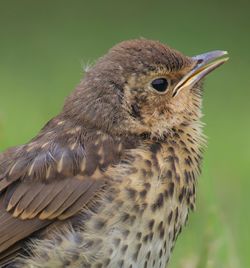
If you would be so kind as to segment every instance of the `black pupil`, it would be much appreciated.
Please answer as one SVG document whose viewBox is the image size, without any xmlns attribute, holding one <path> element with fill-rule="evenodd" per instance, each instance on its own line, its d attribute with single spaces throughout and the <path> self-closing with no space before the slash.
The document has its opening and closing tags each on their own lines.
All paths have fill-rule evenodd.
<svg viewBox="0 0 250 268">
<path fill-rule="evenodd" d="M 167 79 L 163 78 L 159 78 L 152 81 L 152 87 L 159 92 L 163 92 L 166 91 L 167 87 L 168 87 L 168 83 Z"/>
</svg>

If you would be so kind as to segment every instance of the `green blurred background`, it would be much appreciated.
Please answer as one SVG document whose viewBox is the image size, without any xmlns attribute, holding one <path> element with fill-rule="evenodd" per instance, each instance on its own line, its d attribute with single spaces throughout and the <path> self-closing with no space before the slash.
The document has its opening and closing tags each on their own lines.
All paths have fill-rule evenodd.
<svg viewBox="0 0 250 268">
<path fill-rule="evenodd" d="M 46 121 L 59 112 L 65 98 L 81 78 L 83 65 L 92 63 L 112 46 L 122 40 L 141 37 L 159 40 L 189 55 L 193 55 L 216 49 L 228 50 L 230 54 L 230 61 L 207 78 L 204 100 L 205 132 L 208 137 L 208 147 L 206 151 L 202 176 L 199 181 L 197 212 L 191 215 L 188 226 L 178 240 L 170 265 L 173 268 L 227 268 L 250 267 L 250 177 L 250 120 L 250 103 L 249 74 L 250 55 L 249 51 L 250 31 L 250 1 L 214 1 L 75 1 L 51 0 L 36 1 L 32 0 L 14 0 L 6 1 L 0 0 L 0 151 L 10 146 L 24 143 L 36 134 Z"/>
</svg>

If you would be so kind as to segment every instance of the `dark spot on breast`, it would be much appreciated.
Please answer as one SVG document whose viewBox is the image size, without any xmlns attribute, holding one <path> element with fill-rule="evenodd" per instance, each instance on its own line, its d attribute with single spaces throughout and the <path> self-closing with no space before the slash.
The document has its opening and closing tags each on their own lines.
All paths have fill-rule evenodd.
<svg viewBox="0 0 250 268">
<path fill-rule="evenodd" d="M 134 215 L 133 214 L 130 218 L 130 224 L 133 225 L 136 219 L 136 216 Z"/>
<path fill-rule="evenodd" d="M 186 147 L 186 145 L 184 141 L 182 140 L 180 140 L 179 143 L 184 147 Z"/>
<path fill-rule="evenodd" d="M 139 193 L 139 194 L 141 198 L 145 198 L 147 194 L 147 190 L 145 189 L 143 190 Z"/>
<path fill-rule="evenodd" d="M 179 161 L 179 159 L 175 154 L 174 159 L 174 163 L 175 161 L 178 165 Z"/>
<path fill-rule="evenodd" d="M 121 241 L 121 239 L 119 238 L 115 238 L 113 241 L 115 246 L 118 247 Z"/>
<path fill-rule="evenodd" d="M 180 203 L 181 203 L 186 193 L 186 188 L 184 187 L 182 187 L 182 189 L 180 193 L 178 198 Z"/>
<path fill-rule="evenodd" d="M 170 225 L 173 215 L 173 212 L 172 209 L 168 216 L 168 224 Z"/>
<path fill-rule="evenodd" d="M 132 167 L 129 172 L 130 174 L 134 174 L 138 172 L 138 169 L 136 167 Z"/>
<path fill-rule="evenodd" d="M 173 197 L 174 191 L 174 186 L 175 186 L 173 182 L 171 182 L 170 184 L 169 182 L 168 192 L 171 197 Z"/>
<path fill-rule="evenodd" d="M 148 206 L 148 204 L 147 203 L 143 203 L 141 206 L 140 211 L 141 214 L 145 211 Z"/>
<path fill-rule="evenodd" d="M 185 182 L 188 183 L 189 183 L 190 179 L 191 179 L 190 174 L 191 173 L 185 170 L 184 172 Z"/>
<path fill-rule="evenodd" d="M 150 220 L 148 225 L 150 230 L 152 230 L 154 225 L 155 221 L 153 218 L 152 220 Z"/>
<path fill-rule="evenodd" d="M 180 180 L 180 176 L 177 172 L 175 175 L 176 182 L 177 181 L 179 184 Z"/>
<path fill-rule="evenodd" d="M 137 244 L 136 248 L 136 252 L 134 253 L 132 258 L 133 258 L 134 261 L 137 261 L 138 255 L 140 251 L 142 244 L 140 243 L 138 244 Z"/>
<path fill-rule="evenodd" d="M 193 147 L 190 148 L 193 153 L 197 154 Z"/>
<path fill-rule="evenodd" d="M 161 221 L 158 226 L 159 227 L 157 227 L 159 231 L 162 230 L 163 226 L 163 221 Z"/>
<path fill-rule="evenodd" d="M 179 139 L 180 138 L 179 134 L 175 132 L 173 136 L 175 137 L 173 138 Z"/>
<path fill-rule="evenodd" d="M 119 208 L 120 207 L 124 204 L 124 201 L 119 199 L 117 201 L 116 199 L 116 204 Z"/>
<path fill-rule="evenodd" d="M 168 151 L 172 154 L 174 154 L 174 148 L 172 147 L 168 147 Z"/>
<path fill-rule="evenodd" d="M 184 122 L 180 124 L 182 127 L 186 127 L 190 125 L 186 122 Z"/>
<path fill-rule="evenodd" d="M 155 202 L 152 206 L 152 208 L 151 206 L 153 213 L 156 209 L 160 209 L 163 205 L 164 201 L 163 193 L 160 193 L 157 198 Z"/>
<path fill-rule="evenodd" d="M 154 234 L 152 231 L 149 235 L 149 240 L 152 241 Z"/>
<path fill-rule="evenodd" d="M 164 238 L 165 230 L 163 229 L 162 228 L 159 235 L 160 239 L 163 239 Z"/>
<path fill-rule="evenodd" d="M 193 184 L 192 189 L 192 194 L 195 195 L 196 191 L 195 184 Z"/>
<path fill-rule="evenodd" d="M 124 260 L 120 260 L 118 263 L 119 268 L 123 268 L 124 266 Z"/>
<path fill-rule="evenodd" d="M 106 196 L 106 200 L 110 203 L 112 203 L 114 199 L 114 195 L 113 194 L 109 194 Z"/>
<path fill-rule="evenodd" d="M 124 230 L 122 233 L 124 238 L 127 238 L 130 232 L 129 230 Z"/>
<path fill-rule="evenodd" d="M 174 232 L 173 241 L 175 241 L 176 240 L 178 235 L 178 231 L 176 227 L 174 228 Z"/>
<path fill-rule="evenodd" d="M 194 144 L 194 141 L 192 139 L 188 138 L 187 141 L 188 141 L 192 144 Z"/>
<path fill-rule="evenodd" d="M 124 212 L 121 217 L 121 221 L 124 222 L 125 222 L 129 219 L 130 215 L 131 214 L 127 214 L 129 213 Z"/>
<path fill-rule="evenodd" d="M 133 208 L 133 210 L 135 213 L 139 213 L 140 211 L 140 204 L 135 204 Z"/>
<path fill-rule="evenodd" d="M 157 142 L 158 143 L 154 143 L 150 145 L 150 151 L 154 154 L 155 154 L 159 151 L 161 150 L 161 144 Z"/>
<path fill-rule="evenodd" d="M 166 177 L 169 179 L 173 178 L 172 177 L 172 171 L 170 170 L 168 170 L 166 174 Z"/>
<path fill-rule="evenodd" d="M 146 254 L 146 259 L 149 260 L 151 255 L 151 251 L 148 251 L 147 256 Z"/>
<path fill-rule="evenodd" d="M 135 189 L 131 188 L 126 188 L 126 190 L 127 194 L 130 199 L 134 199 L 136 197 L 137 191 Z"/>
<path fill-rule="evenodd" d="M 142 236 L 142 233 L 141 232 L 137 232 L 136 237 L 137 240 L 140 240 Z"/>
<path fill-rule="evenodd" d="M 149 238 L 149 234 L 145 235 L 143 238 L 143 242 L 146 243 L 148 242 Z"/>
<path fill-rule="evenodd" d="M 101 219 L 98 219 L 96 220 L 94 225 L 95 229 L 99 230 L 103 228 L 104 227 L 106 223 L 105 220 Z"/>
<path fill-rule="evenodd" d="M 167 200 L 169 196 L 169 193 L 167 189 L 166 188 L 164 192 L 164 196 Z"/>
<path fill-rule="evenodd" d="M 169 142 L 172 146 L 177 147 L 178 147 L 178 145 L 176 141 L 177 140 L 169 140 Z"/>
<path fill-rule="evenodd" d="M 110 259 L 108 258 L 104 260 L 104 265 L 106 266 L 110 263 Z"/>
<path fill-rule="evenodd" d="M 153 172 L 151 170 L 147 172 L 147 177 L 149 178 L 153 177 Z"/>
<path fill-rule="evenodd" d="M 194 158 L 195 162 L 199 165 L 200 161 L 199 160 L 195 155 Z"/>
<path fill-rule="evenodd" d="M 165 239 L 164 244 L 164 250 L 166 254 L 167 245 L 167 241 Z"/>
<path fill-rule="evenodd" d="M 145 169 L 141 169 L 141 170 L 143 177 L 147 177 L 147 171 Z"/>
<path fill-rule="evenodd" d="M 92 240 L 87 240 L 85 243 L 85 247 L 87 248 L 91 248 L 94 244 L 94 241 Z"/>
<path fill-rule="evenodd" d="M 168 156 L 166 160 L 172 163 L 173 161 L 174 163 L 174 158 L 171 154 L 170 156 Z"/>
<path fill-rule="evenodd" d="M 145 162 L 148 167 L 152 167 L 152 164 L 150 160 L 145 160 Z"/>
<path fill-rule="evenodd" d="M 191 177 L 194 182 L 196 179 L 196 177 L 193 171 L 191 171 Z"/>
<path fill-rule="evenodd" d="M 185 164 L 189 166 L 191 166 L 191 163 L 189 159 L 187 157 L 185 160 Z"/>
<path fill-rule="evenodd" d="M 144 183 L 144 187 L 148 190 L 151 188 L 151 184 L 149 183 Z"/>
<path fill-rule="evenodd" d="M 139 135 L 142 139 L 143 140 L 148 140 L 150 138 L 151 134 L 148 132 L 143 132 L 143 133 Z"/>
<path fill-rule="evenodd" d="M 175 223 L 177 223 L 179 216 L 179 212 L 178 207 L 176 207 L 175 212 Z"/>
<path fill-rule="evenodd" d="M 163 253 L 162 250 L 162 248 L 159 253 L 159 258 L 161 258 Z"/>
<path fill-rule="evenodd" d="M 128 246 L 127 244 L 125 245 L 121 248 L 122 255 L 123 254 L 125 254 L 127 250 Z"/>
<path fill-rule="evenodd" d="M 173 231 L 170 231 L 168 234 L 169 241 L 173 241 Z"/>
</svg>

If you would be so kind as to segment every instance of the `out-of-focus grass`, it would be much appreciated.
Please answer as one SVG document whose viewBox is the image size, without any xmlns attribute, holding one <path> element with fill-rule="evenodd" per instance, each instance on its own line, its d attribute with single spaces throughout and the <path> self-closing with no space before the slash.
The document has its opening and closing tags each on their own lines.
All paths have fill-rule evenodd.
<svg viewBox="0 0 250 268">
<path fill-rule="evenodd" d="M 250 116 L 249 64 L 250 60 L 249 47 L 250 36 L 249 31 L 249 14 L 250 2 L 245 0 L 231 1 L 193 1 L 106 1 L 100 2 L 55 0 L 51 1 L 14 0 L 1 2 L 0 8 L 0 151 L 12 145 L 24 143 L 36 134 L 46 121 L 59 111 L 65 97 L 73 89 L 80 79 L 82 62 L 92 62 L 110 47 L 121 40 L 142 37 L 156 39 L 165 42 L 189 55 L 193 55 L 215 49 L 229 50 L 230 61 L 212 74 L 205 83 L 204 102 L 204 120 L 207 124 L 205 131 L 209 138 L 203 168 L 203 174 L 199 181 L 197 211 L 191 215 L 188 225 L 179 238 L 169 267 L 176 268 L 241 268 L 250 267 L 249 240 L 250 212 L 249 208 L 250 170 Z"/>
<path fill-rule="evenodd" d="M 232 232 L 227 224 L 221 215 L 223 214 L 215 207 L 211 207 L 204 213 L 198 210 L 197 218 L 202 217 L 202 221 L 194 217 L 188 225 L 190 227 L 184 235 L 180 237 L 177 243 L 176 249 L 174 252 L 172 262 L 173 266 L 169 267 L 184 268 L 240 268 L 241 267 L 239 256 L 236 250 L 236 247 Z M 189 241 L 196 241 L 195 245 Z"/>
</svg>

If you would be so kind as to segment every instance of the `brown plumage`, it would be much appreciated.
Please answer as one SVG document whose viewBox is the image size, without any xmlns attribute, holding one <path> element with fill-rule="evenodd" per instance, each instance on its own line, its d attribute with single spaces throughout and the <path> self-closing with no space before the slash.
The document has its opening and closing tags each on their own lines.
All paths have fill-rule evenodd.
<svg viewBox="0 0 250 268">
<path fill-rule="evenodd" d="M 219 59 L 225 52 L 217 51 L 190 58 L 158 42 L 146 40 L 134 40 L 124 42 L 114 47 L 88 71 L 78 87 L 68 98 L 61 113 L 46 124 L 39 134 L 27 144 L 10 149 L 0 155 L 0 267 L 164 267 L 168 261 L 176 239 L 188 217 L 188 211 L 194 209 L 196 177 L 200 172 L 203 139 L 201 132 L 201 78 L 227 60 Z"/>
</svg>

